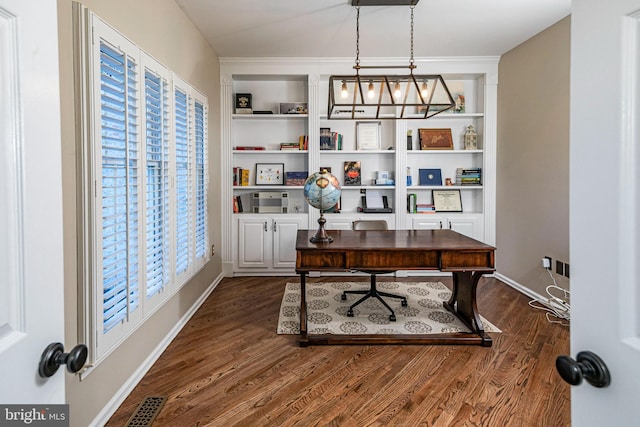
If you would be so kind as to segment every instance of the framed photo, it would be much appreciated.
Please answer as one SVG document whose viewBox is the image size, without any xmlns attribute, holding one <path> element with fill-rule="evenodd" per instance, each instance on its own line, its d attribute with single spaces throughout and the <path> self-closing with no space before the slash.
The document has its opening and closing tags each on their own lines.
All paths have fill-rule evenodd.
<svg viewBox="0 0 640 427">
<path fill-rule="evenodd" d="M 418 129 L 419 133 L 420 144 L 421 150 L 453 150 L 453 144 L 452 135 L 450 127 L 446 129 L 443 128 L 439 129 Z"/>
<path fill-rule="evenodd" d="M 299 102 L 295 102 L 293 103 L 280 103 L 280 114 L 307 114 L 308 110 L 307 103 Z"/>
<path fill-rule="evenodd" d="M 433 203 L 435 207 L 436 212 L 462 212 L 461 194 L 459 190 L 433 190 L 432 193 Z"/>
<path fill-rule="evenodd" d="M 284 163 L 256 163 L 256 185 L 284 185 Z"/>
<path fill-rule="evenodd" d="M 356 122 L 356 138 L 357 150 L 381 150 L 381 122 L 378 121 L 374 122 Z"/>
<path fill-rule="evenodd" d="M 252 94 L 248 93 L 235 93 L 235 114 L 252 114 Z"/>
</svg>

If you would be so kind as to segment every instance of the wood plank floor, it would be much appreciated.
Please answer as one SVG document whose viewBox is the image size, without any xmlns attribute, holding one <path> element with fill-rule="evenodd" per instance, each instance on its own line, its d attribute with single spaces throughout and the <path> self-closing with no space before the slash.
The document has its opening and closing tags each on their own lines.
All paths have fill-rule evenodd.
<svg viewBox="0 0 640 427">
<path fill-rule="evenodd" d="M 275 334 L 284 285 L 298 277 L 244 277 L 224 279 L 108 422 L 107 426 L 123 426 L 145 396 L 166 395 L 169 399 L 152 425 L 157 426 L 505 426 L 570 426 L 570 386 L 561 380 L 555 369 L 555 357 L 569 353 L 569 328 L 547 322 L 543 313 L 530 308 L 526 297 L 496 279 L 486 278 L 479 283 L 479 312 L 502 330 L 501 334 L 491 334 L 494 340 L 493 347 L 463 346 L 323 346 L 299 348 L 296 337 Z M 383 280 L 421 281 L 436 280 L 451 286 L 450 278 L 406 278 L 379 277 Z M 368 281 L 366 277 L 312 278 L 308 281 Z"/>
</svg>

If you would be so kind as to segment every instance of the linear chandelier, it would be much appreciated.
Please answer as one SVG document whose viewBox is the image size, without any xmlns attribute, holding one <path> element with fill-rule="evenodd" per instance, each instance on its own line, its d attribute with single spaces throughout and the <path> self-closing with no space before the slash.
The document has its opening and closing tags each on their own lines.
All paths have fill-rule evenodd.
<svg viewBox="0 0 640 427">
<path fill-rule="evenodd" d="M 353 0 L 356 8 L 356 42 L 355 75 L 331 75 L 329 79 L 328 119 L 426 119 L 453 108 L 455 103 L 445 82 L 441 75 L 414 75 L 415 66 L 413 49 L 414 21 L 414 8 L 418 0 L 407 0 L 411 10 L 410 38 L 411 42 L 411 54 L 408 66 L 369 65 L 365 66 L 360 64 L 359 37 L 360 0 Z M 399 69 L 409 69 L 409 74 L 388 74 L 360 75 L 360 69 Z M 371 5 L 397 5 L 398 1 L 382 0 L 383 1 L 366 2 Z"/>
</svg>

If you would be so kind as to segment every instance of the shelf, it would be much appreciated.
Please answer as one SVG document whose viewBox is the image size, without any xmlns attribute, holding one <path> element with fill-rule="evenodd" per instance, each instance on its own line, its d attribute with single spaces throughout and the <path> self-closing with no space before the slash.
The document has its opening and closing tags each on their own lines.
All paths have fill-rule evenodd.
<svg viewBox="0 0 640 427">
<path fill-rule="evenodd" d="M 477 186 L 475 185 L 468 185 L 460 186 L 456 185 L 450 186 L 428 186 L 415 185 L 407 187 L 407 191 L 414 190 L 432 190 L 436 189 L 441 190 L 439 189 L 447 190 L 451 189 L 472 190 L 479 190 L 484 189 L 482 185 Z"/>
<path fill-rule="evenodd" d="M 278 190 L 282 191 L 291 190 L 300 190 L 304 189 L 304 186 L 270 185 L 252 185 L 248 186 L 232 186 L 233 190 Z"/>
<path fill-rule="evenodd" d="M 396 186 L 394 185 L 366 185 L 356 186 L 352 185 L 346 186 L 342 185 L 341 188 L 343 190 L 359 190 L 363 189 L 367 190 L 371 189 L 372 190 L 392 190 L 396 188 Z"/>
<path fill-rule="evenodd" d="M 407 150 L 407 154 L 426 155 L 432 155 L 430 154 L 438 155 L 451 154 L 455 155 L 470 154 L 483 154 L 482 148 L 477 150 Z"/>
<path fill-rule="evenodd" d="M 308 114 L 232 114 L 232 119 L 237 120 L 285 120 L 306 119 L 308 118 Z"/>
<path fill-rule="evenodd" d="M 413 120 L 423 118 L 423 120 L 428 120 L 449 119 L 475 119 L 484 117 L 484 113 L 441 113 L 428 119 L 424 119 L 422 115 L 412 115 L 407 118 Z"/>
<path fill-rule="evenodd" d="M 397 150 L 319 150 L 321 155 L 326 154 L 330 155 L 345 154 L 395 154 Z"/>
<path fill-rule="evenodd" d="M 276 154 L 280 155 L 289 154 L 300 155 L 307 154 L 309 150 L 232 150 L 233 154 L 246 155 L 272 155 Z"/>
</svg>

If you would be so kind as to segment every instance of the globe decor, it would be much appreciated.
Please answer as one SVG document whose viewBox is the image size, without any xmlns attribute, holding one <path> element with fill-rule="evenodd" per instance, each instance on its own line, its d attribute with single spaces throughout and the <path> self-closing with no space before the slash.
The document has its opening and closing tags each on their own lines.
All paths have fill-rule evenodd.
<svg viewBox="0 0 640 427">
<path fill-rule="evenodd" d="M 319 227 L 316 233 L 310 240 L 313 243 L 331 243 L 334 239 L 326 233 L 325 226 L 326 220 L 323 215 L 323 212 L 333 207 L 338 203 L 341 193 L 341 188 L 338 179 L 324 168 L 322 171 L 313 174 L 306 179 L 304 186 L 304 196 L 308 204 L 320 210 L 320 217 L 318 220 Z"/>
</svg>

